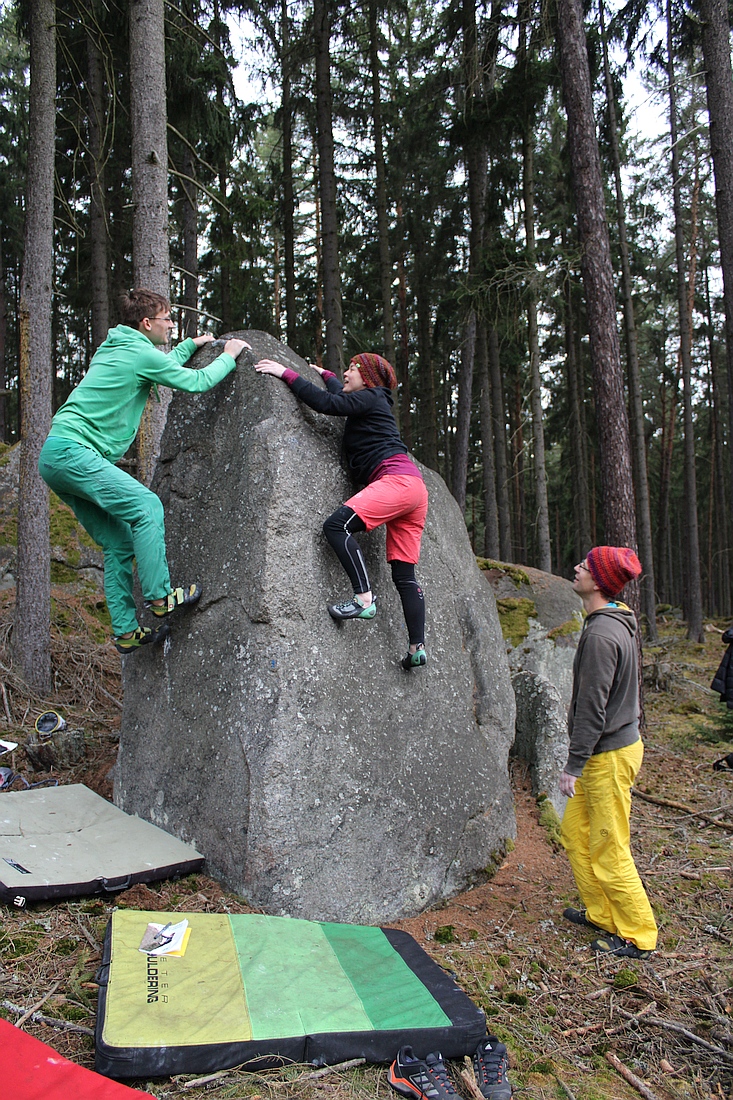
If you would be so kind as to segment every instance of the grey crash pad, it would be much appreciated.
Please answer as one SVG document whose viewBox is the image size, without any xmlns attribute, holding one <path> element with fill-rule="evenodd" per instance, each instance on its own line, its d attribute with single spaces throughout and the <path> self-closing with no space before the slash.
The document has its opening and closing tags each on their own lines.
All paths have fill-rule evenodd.
<svg viewBox="0 0 733 1100">
<path fill-rule="evenodd" d="M 120 891 L 137 882 L 148 882 L 200 870 L 204 858 L 190 846 L 169 835 L 158 827 L 122 811 L 83 785 L 76 784 L 0 794 L 0 900 L 22 906 L 27 901 Z"/>
</svg>

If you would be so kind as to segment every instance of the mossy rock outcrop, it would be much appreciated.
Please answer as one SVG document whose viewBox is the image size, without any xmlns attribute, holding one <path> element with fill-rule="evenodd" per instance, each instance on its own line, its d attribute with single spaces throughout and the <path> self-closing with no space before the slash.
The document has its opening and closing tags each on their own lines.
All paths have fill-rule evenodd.
<svg viewBox="0 0 733 1100">
<path fill-rule="evenodd" d="M 568 742 L 566 716 L 572 689 L 572 665 L 583 622 L 581 602 L 568 580 L 536 569 L 479 558 L 478 563 L 495 594 L 502 632 L 506 644 L 517 708 L 515 741 L 512 752 L 530 763 L 534 793 L 546 795 L 559 815 L 563 813 L 565 801 L 559 792 L 559 776 L 566 759 Z"/>
</svg>

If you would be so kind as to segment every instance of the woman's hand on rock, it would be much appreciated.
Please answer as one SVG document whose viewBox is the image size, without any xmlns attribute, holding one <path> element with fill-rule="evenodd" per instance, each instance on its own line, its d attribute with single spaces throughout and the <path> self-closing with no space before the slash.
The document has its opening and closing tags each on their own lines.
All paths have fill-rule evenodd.
<svg viewBox="0 0 733 1100">
<path fill-rule="evenodd" d="M 255 366 L 255 370 L 260 373 L 267 374 L 280 378 L 282 377 L 286 369 L 283 365 L 276 361 L 269 359 L 261 359 Z"/>
</svg>

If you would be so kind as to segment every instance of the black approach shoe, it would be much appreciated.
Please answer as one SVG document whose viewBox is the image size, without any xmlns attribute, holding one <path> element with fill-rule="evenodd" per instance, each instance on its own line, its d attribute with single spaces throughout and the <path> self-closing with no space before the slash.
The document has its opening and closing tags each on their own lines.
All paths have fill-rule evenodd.
<svg viewBox="0 0 733 1100">
<path fill-rule="evenodd" d="M 327 609 L 332 618 L 336 620 L 357 619 L 371 620 L 376 614 L 376 599 L 373 599 L 371 605 L 365 606 L 355 596 L 351 599 L 340 604 L 328 605 Z"/>
<path fill-rule="evenodd" d="M 414 668 L 426 667 L 427 661 L 427 657 L 424 645 L 419 645 L 415 653 L 408 652 L 406 656 L 402 659 L 401 664 L 402 668 L 406 671 L 410 671 Z"/>
<path fill-rule="evenodd" d="M 114 638 L 115 647 L 119 653 L 124 654 L 129 653 L 143 646 L 161 644 L 171 633 L 169 624 L 165 623 L 155 630 L 147 627 L 136 629 L 129 638 L 119 637 Z"/>
<path fill-rule="evenodd" d="M 567 907 L 563 912 L 563 917 L 570 922 L 590 929 L 597 932 L 605 933 L 605 930 L 591 922 L 587 917 L 587 911 L 584 909 L 578 909 L 571 907 Z"/>
<path fill-rule="evenodd" d="M 595 952 L 621 957 L 625 957 L 637 959 L 647 959 L 652 955 L 652 950 L 642 950 L 630 941 L 614 934 L 607 933 L 592 942 L 591 947 Z"/>
<path fill-rule="evenodd" d="M 512 1088 L 507 1076 L 508 1068 L 508 1057 L 505 1045 L 491 1035 L 482 1040 L 473 1056 L 473 1066 L 477 1084 L 483 1096 L 490 1100 L 510 1100 L 512 1093 Z"/>
<path fill-rule="evenodd" d="M 416 1100 L 460 1100 L 458 1095 L 449 1078 L 440 1053 L 429 1053 L 424 1060 L 416 1058 L 410 1046 L 403 1046 L 388 1071 L 388 1084 L 401 1095 Z"/>
</svg>

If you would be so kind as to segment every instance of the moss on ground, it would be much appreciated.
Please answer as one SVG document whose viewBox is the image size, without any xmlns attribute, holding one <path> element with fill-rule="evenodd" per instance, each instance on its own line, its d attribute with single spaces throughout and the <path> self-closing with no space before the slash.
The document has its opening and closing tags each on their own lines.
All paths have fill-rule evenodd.
<svg viewBox="0 0 733 1100">
<path fill-rule="evenodd" d="M 553 847 L 558 851 L 562 849 L 561 836 L 561 822 L 558 814 L 552 802 L 546 794 L 542 793 L 537 798 L 537 803 L 539 811 L 539 823 L 544 828 Z"/>
</svg>

